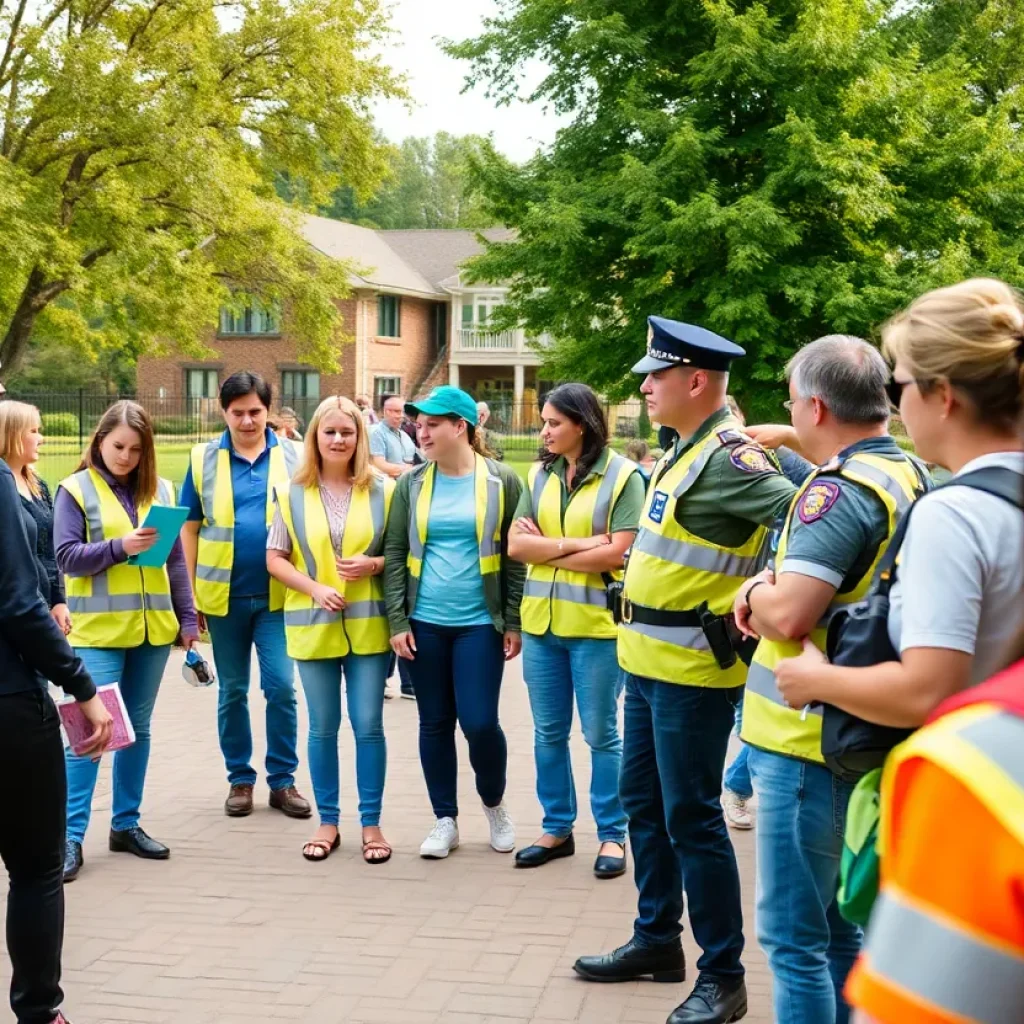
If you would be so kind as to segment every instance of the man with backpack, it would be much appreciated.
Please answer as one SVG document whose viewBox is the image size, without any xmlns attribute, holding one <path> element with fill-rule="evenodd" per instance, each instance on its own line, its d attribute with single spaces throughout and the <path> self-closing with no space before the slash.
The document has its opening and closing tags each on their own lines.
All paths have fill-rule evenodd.
<svg viewBox="0 0 1024 1024">
<path fill-rule="evenodd" d="M 829 335 L 803 348 L 787 366 L 793 427 L 802 452 L 819 466 L 794 497 L 779 539 L 774 575 L 767 572 L 747 582 L 739 591 L 734 609 L 739 628 L 761 638 L 747 678 L 741 738 L 751 747 L 748 764 L 759 803 L 757 932 L 773 970 L 775 1018 L 788 1024 L 846 1024 L 850 1013 L 842 999 L 842 986 L 862 944 L 861 930 L 841 918 L 835 903 L 846 808 L 853 786 L 830 773 L 821 754 L 822 708 L 787 706 L 776 684 L 774 669 L 781 660 L 798 654 L 805 636 L 823 650 L 828 616 L 864 597 L 899 520 L 926 484 L 924 473 L 888 434 L 889 404 L 885 388 L 890 372 L 878 351 L 861 339 Z"/>
</svg>

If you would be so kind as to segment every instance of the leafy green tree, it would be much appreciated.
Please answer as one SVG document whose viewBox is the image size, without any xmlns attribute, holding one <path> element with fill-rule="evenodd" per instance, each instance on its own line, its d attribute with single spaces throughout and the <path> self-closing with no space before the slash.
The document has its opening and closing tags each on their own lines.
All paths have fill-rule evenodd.
<svg viewBox="0 0 1024 1024">
<path fill-rule="evenodd" d="M 346 269 L 314 252 L 300 237 L 296 216 L 274 196 L 274 182 L 284 170 L 302 181 L 308 206 L 323 203 L 342 182 L 368 193 L 385 171 L 384 155 L 373 133 L 367 107 L 376 97 L 402 94 L 402 86 L 369 50 L 387 28 L 378 0 L 11 0 L 0 4 L 0 354 L 4 374 L 16 370 L 33 335 L 89 349 L 149 344 L 155 339 L 194 352 L 222 303 L 256 296 L 281 307 L 307 358 L 327 368 L 335 363 L 340 318 L 333 300 L 347 287 Z M 320 156 L 326 151 L 336 156 L 331 167 Z"/>
<path fill-rule="evenodd" d="M 496 221 L 518 229 L 516 241 L 490 246 L 472 267 L 479 279 L 511 281 L 511 302 L 502 317 L 559 338 L 549 357 L 549 376 L 582 378 L 613 393 L 633 389 L 627 370 L 645 344 L 645 316 L 655 313 L 705 325 L 746 346 L 749 354 L 734 374 L 734 389 L 751 417 L 777 414 L 783 363 L 802 344 L 829 331 L 870 335 L 876 325 L 923 288 L 984 272 L 1023 284 L 1024 158 L 1020 129 L 1024 54 L 1024 7 L 1016 0 L 506 0 L 479 38 L 447 47 L 470 62 L 469 78 L 501 103 L 516 100 L 523 63 L 539 58 L 551 69 L 531 98 L 572 119 L 550 149 L 519 168 L 485 147 L 474 171 Z"/>
</svg>

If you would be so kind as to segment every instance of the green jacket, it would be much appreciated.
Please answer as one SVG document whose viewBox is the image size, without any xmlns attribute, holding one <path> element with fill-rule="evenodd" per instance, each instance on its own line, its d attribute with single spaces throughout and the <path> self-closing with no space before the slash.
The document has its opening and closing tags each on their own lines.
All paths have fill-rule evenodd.
<svg viewBox="0 0 1024 1024">
<path fill-rule="evenodd" d="M 500 634 L 509 631 L 519 632 L 521 627 L 520 607 L 527 566 L 508 557 L 507 540 L 523 488 L 521 478 L 509 467 L 488 459 L 493 472 L 500 477 L 504 490 L 504 515 L 501 527 L 502 549 L 502 572 L 484 576 L 484 597 L 495 628 Z M 391 504 L 385 541 L 385 574 L 384 585 L 391 636 L 410 631 L 409 617 L 413 609 L 409 608 L 407 598 L 408 580 L 407 557 L 409 550 L 410 489 L 414 479 L 425 474 L 427 466 L 422 465 L 398 478 Z"/>
</svg>

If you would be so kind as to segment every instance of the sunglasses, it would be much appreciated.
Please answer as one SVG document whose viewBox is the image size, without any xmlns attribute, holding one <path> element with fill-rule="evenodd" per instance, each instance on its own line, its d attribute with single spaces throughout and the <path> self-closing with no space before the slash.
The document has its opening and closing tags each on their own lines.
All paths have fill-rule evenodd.
<svg viewBox="0 0 1024 1024">
<path fill-rule="evenodd" d="M 886 383 L 885 389 L 888 400 L 895 409 L 899 410 L 902 398 L 903 391 L 913 381 L 898 381 L 893 379 Z"/>
</svg>

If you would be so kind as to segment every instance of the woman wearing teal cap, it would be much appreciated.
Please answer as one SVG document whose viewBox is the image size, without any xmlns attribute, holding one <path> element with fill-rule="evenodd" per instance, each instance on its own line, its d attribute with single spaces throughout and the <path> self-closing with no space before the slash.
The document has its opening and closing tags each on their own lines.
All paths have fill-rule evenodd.
<svg viewBox="0 0 1024 1024">
<path fill-rule="evenodd" d="M 477 433 L 477 404 L 467 393 L 449 385 L 435 388 L 426 400 L 407 405 L 406 412 L 417 420 L 420 448 L 428 462 L 399 478 L 392 503 L 385 548 L 385 584 L 393 650 L 409 662 L 420 718 L 420 759 L 437 823 L 420 848 L 422 857 L 443 858 L 458 845 L 456 722 L 468 740 L 477 786 L 489 824 L 491 847 L 500 852 L 512 852 L 516 832 L 503 801 L 506 780 L 507 746 L 499 723 L 498 704 L 504 663 L 520 653 L 520 605 L 526 568 L 507 556 L 507 538 L 523 486 L 516 472 L 487 457 Z"/>
</svg>

